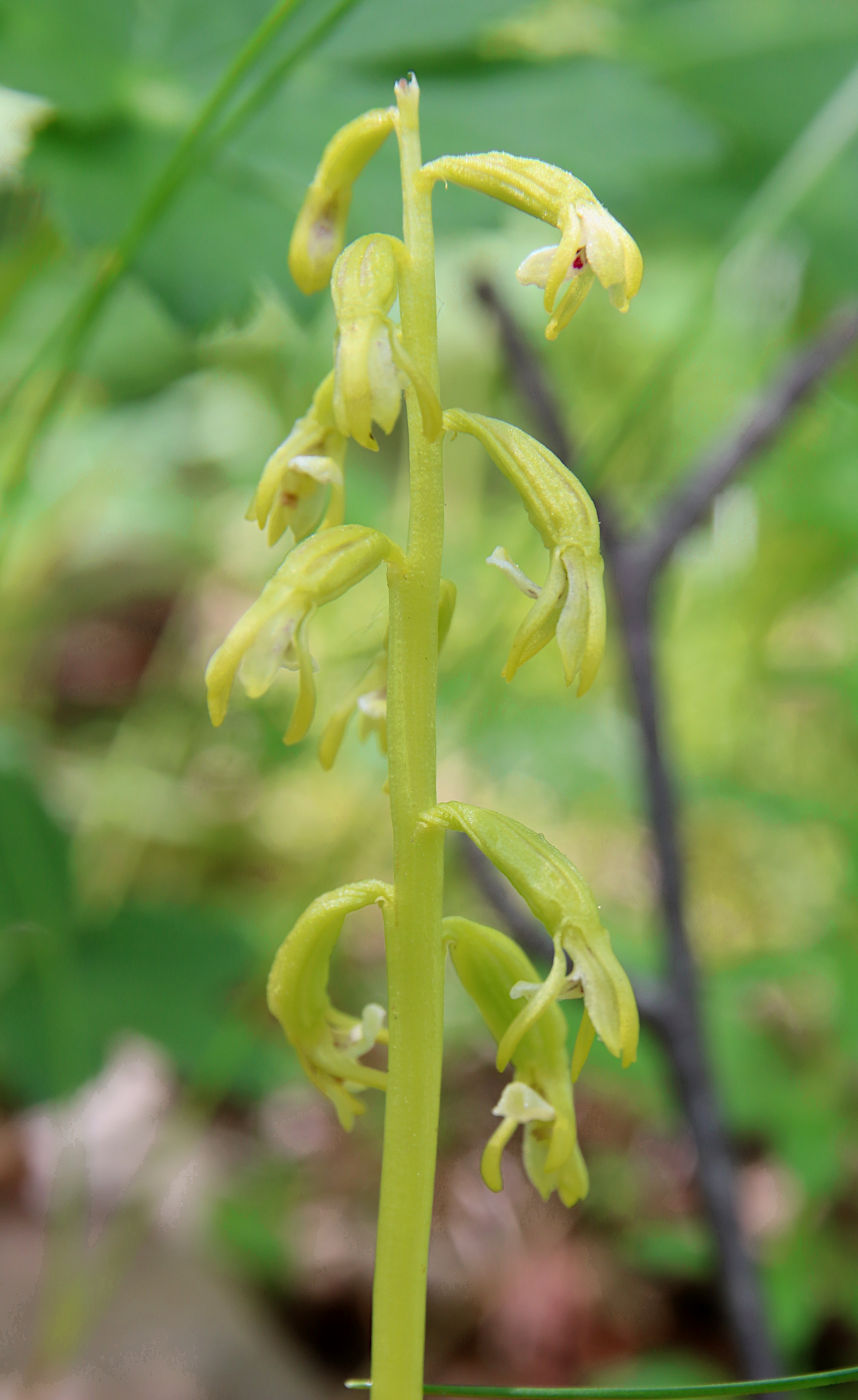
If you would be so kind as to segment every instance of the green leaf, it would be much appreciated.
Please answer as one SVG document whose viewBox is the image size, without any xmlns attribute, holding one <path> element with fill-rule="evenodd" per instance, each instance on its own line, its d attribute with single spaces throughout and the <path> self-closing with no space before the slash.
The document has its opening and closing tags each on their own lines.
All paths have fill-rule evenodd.
<svg viewBox="0 0 858 1400">
<path fill-rule="evenodd" d="M 48 99 L 58 108 L 80 119 L 94 120 L 120 105 L 126 82 L 136 7 L 107 0 L 33 0 L 23 5 L 15 0 L 4 0 L 0 7 L 0 83 Z"/>
<path fill-rule="evenodd" d="M 9 925 L 32 926 L 52 930 L 65 928 L 73 914 L 67 837 L 47 811 L 31 780 L 19 771 L 0 769 L 0 929 Z"/>
</svg>

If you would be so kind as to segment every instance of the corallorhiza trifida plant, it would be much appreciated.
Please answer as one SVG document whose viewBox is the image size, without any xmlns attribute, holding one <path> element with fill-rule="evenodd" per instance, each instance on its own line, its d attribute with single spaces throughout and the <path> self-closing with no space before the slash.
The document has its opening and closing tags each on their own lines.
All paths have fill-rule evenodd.
<svg viewBox="0 0 858 1400">
<path fill-rule="evenodd" d="M 211 659 L 206 676 L 212 721 L 221 724 L 237 672 L 252 698 L 266 691 L 281 666 L 298 671 L 298 694 L 284 742 L 299 742 L 312 724 L 315 696 L 308 630 L 317 607 L 344 594 L 384 562 L 389 586 L 389 627 L 385 645 L 322 734 L 320 757 L 330 766 L 352 713 L 359 712 L 388 754 L 394 883 L 369 878 L 321 895 L 302 914 L 277 953 L 269 981 L 269 1003 L 311 1080 L 332 1102 L 344 1128 L 351 1127 L 367 1088 L 387 1092 L 374 1288 L 372 1382 L 375 1400 L 416 1400 L 422 1393 L 426 1271 L 436 1152 L 442 1051 L 443 975 L 446 953 L 497 1043 L 497 1070 L 514 1069 L 493 1110 L 499 1121 L 482 1155 L 482 1175 L 489 1189 L 500 1191 L 502 1150 L 521 1125 L 525 1171 L 543 1198 L 555 1190 L 568 1207 L 587 1194 L 588 1179 L 576 1132 L 572 1090 L 596 1035 L 625 1066 L 635 1059 L 639 1022 L 633 994 L 586 882 L 564 855 L 512 817 L 459 802 L 437 804 L 435 715 L 438 654 L 453 613 L 455 586 L 440 576 L 445 512 L 441 460 L 445 433 L 471 433 L 517 491 L 549 554 L 547 580 L 538 588 L 500 548 L 491 558 L 533 602 L 512 641 L 505 678 L 556 637 L 566 681 L 582 694 L 592 684 L 604 647 L 605 611 L 597 516 L 586 491 L 561 461 L 519 427 L 439 402 L 432 192 L 438 181 L 480 190 L 557 228 L 560 243 L 533 252 L 518 270 L 519 281 L 544 287 L 548 339 L 556 338 L 597 280 L 622 312 L 639 288 L 642 266 L 638 247 L 583 183 L 557 167 L 499 152 L 422 161 L 418 119 L 419 88 L 413 77 L 395 84 L 395 107 L 369 112 L 340 129 L 325 149 L 294 229 L 289 258 L 292 275 L 306 294 L 330 285 L 337 321 L 333 368 L 264 470 L 249 513 L 275 542 L 290 529 L 295 546 Z M 518 891 L 554 940 L 554 964 L 543 982 L 520 947 L 501 931 L 442 913 L 444 832 L 463 831 Z M 348 439 L 375 451 L 374 425 L 391 432 L 405 395 L 410 459 L 410 520 L 404 546 L 371 528 L 344 523 L 343 463 Z M 374 903 L 383 910 L 389 1011 L 371 1003 L 357 1019 L 334 1007 L 328 997 L 328 966 L 347 914 Z M 342 248 L 353 182 L 392 131 L 399 141 L 404 238 L 373 234 Z M 569 1056 L 561 998 L 584 1002 L 577 1038 Z M 377 1042 L 387 1043 L 387 1070 L 364 1065 L 362 1056 Z M 398 297 L 400 325 L 389 318 Z"/>
</svg>

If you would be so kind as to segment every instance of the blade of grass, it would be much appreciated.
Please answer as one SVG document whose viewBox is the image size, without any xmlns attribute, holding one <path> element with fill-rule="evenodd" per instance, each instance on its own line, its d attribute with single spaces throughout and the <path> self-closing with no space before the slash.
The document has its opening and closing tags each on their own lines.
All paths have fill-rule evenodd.
<svg viewBox="0 0 858 1400">
<path fill-rule="evenodd" d="M 24 481 L 30 453 L 46 423 L 61 401 L 74 367 L 111 294 L 146 239 L 173 202 L 204 150 L 208 154 L 225 141 L 269 99 L 287 74 L 316 47 L 359 0 L 339 0 L 307 34 L 273 64 L 213 136 L 212 130 L 247 76 L 291 16 L 308 0 L 280 0 L 247 40 L 191 122 L 118 241 L 63 318 L 40 345 L 10 391 L 4 408 L 10 428 L 0 481 L 0 505 L 4 518 L 0 549 L 6 545 L 12 507 Z M 29 403 L 24 396 L 35 374 L 54 359 L 54 366 Z M 23 411 L 16 418 L 15 409 L 23 406 Z"/>
<path fill-rule="evenodd" d="M 483 1397 L 513 1397 L 517 1400 L 703 1400 L 707 1397 L 756 1395 L 765 1392 L 786 1392 L 838 1385 L 858 1380 L 858 1365 L 839 1369 L 767 1379 L 658 1387 L 574 1387 L 570 1388 L 424 1385 L 424 1394 L 466 1399 Z M 371 1383 L 367 1378 L 345 1381 L 345 1388 L 355 1390 L 371 1390 Z"/>
</svg>

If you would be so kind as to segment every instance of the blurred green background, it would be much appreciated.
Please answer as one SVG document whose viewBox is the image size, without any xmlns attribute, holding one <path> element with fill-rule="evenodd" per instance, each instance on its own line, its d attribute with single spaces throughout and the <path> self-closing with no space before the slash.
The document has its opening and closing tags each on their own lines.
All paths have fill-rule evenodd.
<svg viewBox="0 0 858 1400">
<path fill-rule="evenodd" d="M 435 193 L 444 401 L 534 426 L 512 387 L 473 280 L 489 277 L 544 360 L 591 482 L 610 494 L 631 526 L 653 518 L 661 498 L 835 308 L 858 295 L 858 11 L 853 0 L 552 0 L 527 6 L 519 0 L 363 0 L 299 61 L 249 121 L 200 153 L 100 317 L 46 428 L 20 457 L 55 361 L 32 358 L 101 268 L 202 102 L 266 11 L 262 0 L 1 0 L 0 83 L 39 104 L 0 91 L 0 370 L 7 398 L 0 540 L 0 1375 L 65 1376 L 56 1396 L 261 1397 L 335 1394 L 344 1375 L 366 1371 L 380 1105 L 346 1138 L 302 1077 L 264 1007 L 266 966 L 292 918 L 322 888 L 391 870 L 381 757 L 351 731 L 332 773 L 321 773 L 311 739 L 284 750 L 290 679 L 253 705 L 238 697 L 222 730 L 209 728 L 201 679 L 207 657 L 283 556 L 242 518 L 260 469 L 328 369 L 333 322 L 325 296 L 302 301 L 284 260 L 292 220 L 323 145 L 345 119 L 391 100 L 392 81 L 411 68 L 421 80 L 425 155 L 502 148 L 571 167 L 634 234 L 645 256 L 644 288 L 623 319 L 597 291 L 554 347 L 545 346 L 539 294 L 517 287 L 514 267 L 548 233 L 507 208 L 455 189 Z M 786 1367 L 845 1365 L 858 1357 L 858 947 L 855 936 L 858 746 L 858 388 L 847 358 L 678 551 L 658 595 L 658 654 L 683 815 L 692 933 L 705 978 L 707 1035 L 738 1161 L 742 1218 L 761 1260 L 772 1327 Z M 437 1218 L 430 1272 L 430 1378 L 539 1384 L 706 1380 L 732 1374 L 689 1143 L 659 1048 L 646 1037 L 638 1064 L 624 1075 L 599 1051 L 577 1097 L 592 1195 L 571 1214 L 533 1197 L 510 1149 L 503 1197 L 490 1197 L 477 1172 L 498 1091 L 489 1044 L 462 993 L 451 984 Z M 448 574 L 460 599 L 442 661 L 440 796 L 494 805 L 545 831 L 587 874 L 624 962 L 639 974 L 659 969 L 663 948 L 626 678 L 615 638 L 593 692 L 573 701 L 551 647 L 506 686 L 498 674 L 525 604 L 483 559 L 499 542 L 539 578 L 542 547 L 474 442 L 458 441 L 448 450 Z M 374 579 L 315 621 L 322 719 L 354 681 L 384 633 L 384 587 Z M 403 532 L 402 427 L 373 455 L 349 449 L 347 519 Z M 338 964 L 340 1001 L 355 1009 L 384 993 L 380 929 L 358 918 Z M 397 230 L 396 152 L 385 147 L 356 188 L 350 234 Z M 317 3 L 298 9 L 259 67 L 285 56 L 326 11 Z M 490 917 L 451 845 L 450 908 Z"/>
</svg>

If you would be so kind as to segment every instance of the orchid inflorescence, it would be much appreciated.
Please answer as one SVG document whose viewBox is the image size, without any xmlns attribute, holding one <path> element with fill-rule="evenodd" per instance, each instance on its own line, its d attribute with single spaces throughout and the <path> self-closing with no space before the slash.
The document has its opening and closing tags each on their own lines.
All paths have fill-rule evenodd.
<svg viewBox="0 0 858 1400">
<path fill-rule="evenodd" d="M 390 596 L 390 625 L 384 643 L 328 721 L 318 752 L 325 768 L 333 763 L 352 715 L 388 751 L 395 882 L 363 881 L 322 894 L 301 915 L 278 952 L 269 981 L 269 1003 L 313 1083 L 333 1101 L 343 1127 L 351 1128 L 368 1088 L 388 1088 L 375 1304 L 387 1331 L 373 1343 L 379 1354 L 379 1391 L 402 1396 L 416 1378 L 388 1331 L 420 1328 L 413 1279 L 403 1283 L 402 1229 L 418 1230 L 414 1274 L 428 1235 L 440 1072 L 441 976 L 446 951 L 497 1044 L 497 1069 L 514 1068 L 493 1112 L 501 1119 L 483 1154 L 482 1175 L 491 1190 L 501 1190 L 501 1153 L 521 1125 L 526 1173 L 545 1199 L 555 1191 L 569 1207 L 587 1193 L 588 1179 L 577 1136 L 572 1090 L 596 1037 L 626 1066 L 636 1057 L 638 1018 L 634 997 L 584 877 L 545 838 L 499 812 L 435 799 L 434 713 L 437 655 L 452 619 L 456 588 L 440 576 L 443 512 L 441 448 L 444 433 L 472 435 L 516 490 L 550 557 L 544 585 L 530 581 L 500 546 L 490 558 L 533 602 L 514 637 L 503 674 L 507 679 L 556 637 L 566 682 L 583 695 L 595 678 L 604 647 L 605 611 L 598 518 L 584 486 L 553 453 L 518 427 L 459 408 L 442 409 L 438 389 L 431 193 L 439 181 L 483 192 L 555 226 L 560 242 L 529 255 L 519 270 L 520 281 L 544 287 L 550 340 L 567 324 L 596 280 L 623 312 L 641 284 L 641 258 L 634 241 L 579 180 L 554 166 L 497 152 L 421 162 L 417 118 L 418 88 L 413 77 L 396 84 L 396 106 L 367 113 L 340 130 L 324 151 L 293 232 L 288 264 L 306 293 L 330 284 L 337 324 L 332 369 L 317 388 L 309 407 L 267 462 L 248 513 L 274 544 L 289 530 L 293 544 L 278 570 L 211 659 L 206 675 L 211 718 L 221 724 L 237 674 L 251 697 L 265 692 L 282 666 L 298 670 L 300 688 L 284 742 L 295 743 L 308 732 L 315 710 L 314 664 L 306 634 L 315 609 L 345 593 L 385 562 Z M 518 891 L 553 940 L 554 960 L 544 981 L 511 937 L 463 917 L 441 918 L 443 832 L 463 831 Z M 377 430 L 392 432 L 405 395 L 408 410 L 412 492 L 408 549 L 369 527 L 345 524 L 344 460 L 348 439 L 375 451 Z M 329 963 L 347 915 L 376 903 L 382 910 L 388 954 L 389 1036 L 382 1008 L 372 1003 L 356 1018 L 333 1007 L 328 996 Z M 374 233 L 343 247 L 353 183 L 392 130 L 399 141 L 403 180 L 404 239 Z M 583 1012 L 571 1057 L 559 1000 L 580 998 Z M 407 1166 L 421 1195 L 409 1206 L 401 1187 L 386 1187 Z M 365 1064 L 362 1057 L 378 1043 L 388 1044 L 388 1070 Z M 416 1137 L 433 1160 L 414 1163 Z M 390 317 L 398 299 L 401 325 Z"/>
</svg>

